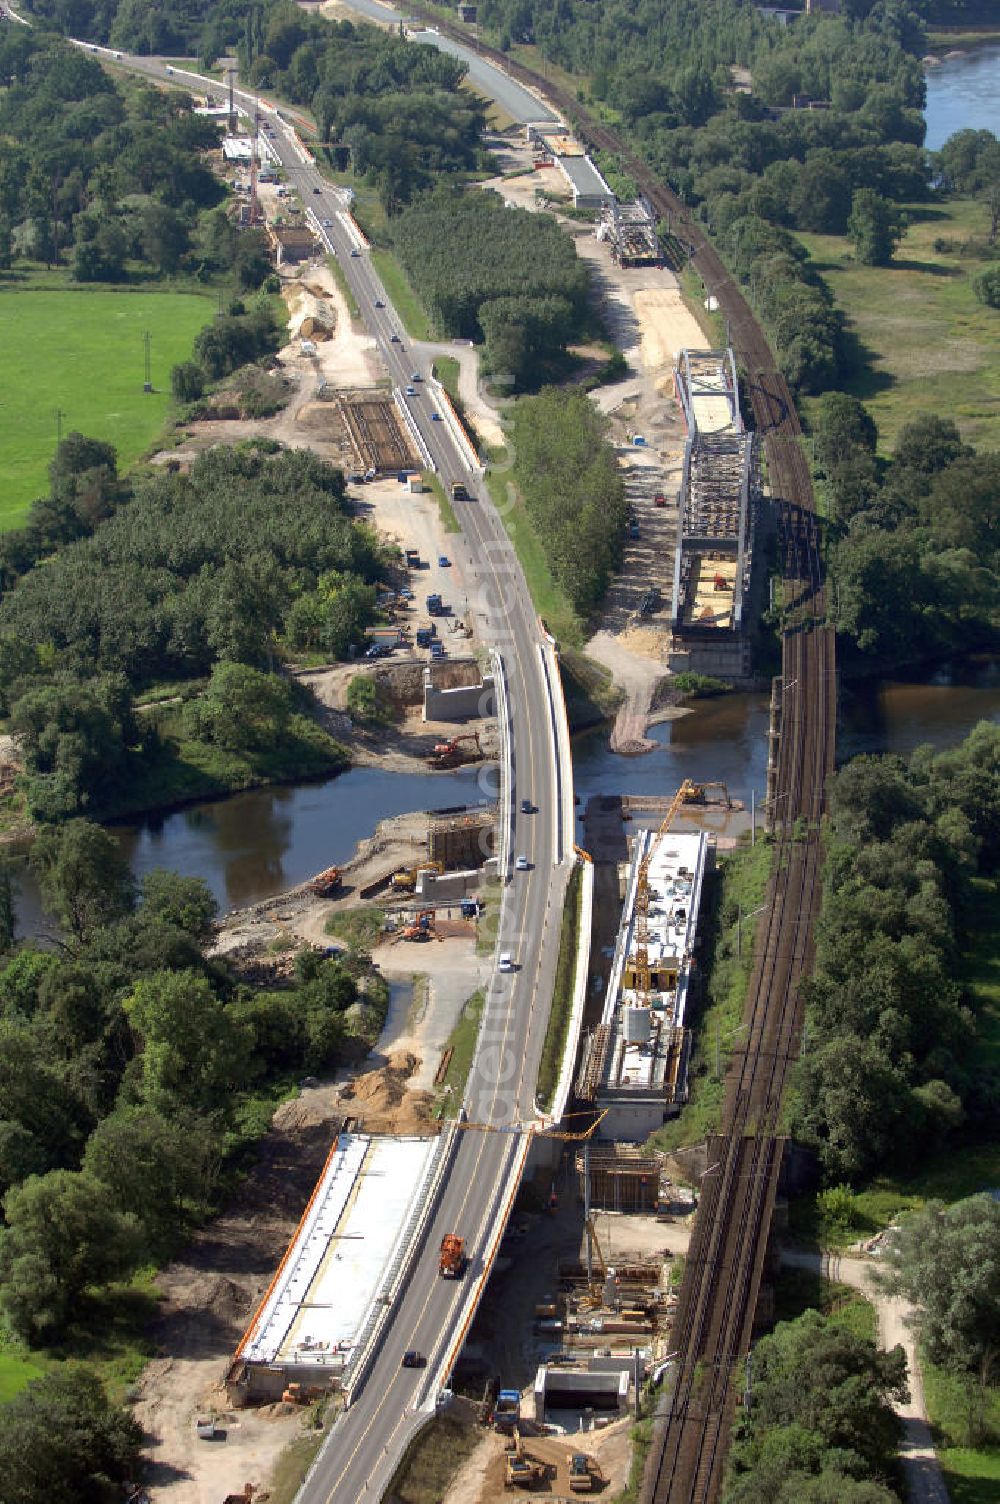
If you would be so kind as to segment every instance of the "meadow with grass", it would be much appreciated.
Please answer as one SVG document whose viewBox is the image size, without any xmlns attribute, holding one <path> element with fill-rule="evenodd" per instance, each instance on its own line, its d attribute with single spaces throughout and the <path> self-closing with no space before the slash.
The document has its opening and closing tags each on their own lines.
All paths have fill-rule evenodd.
<svg viewBox="0 0 1000 1504">
<path fill-rule="evenodd" d="M 171 405 L 170 370 L 176 364 L 189 359 L 196 334 L 213 316 L 214 298 L 194 292 L 134 292 L 117 289 L 22 290 L 6 286 L 0 293 L 0 345 L 5 353 L 0 376 L 0 404 L 6 417 L 0 435 L 0 530 L 19 525 L 33 500 L 48 494 L 47 469 L 56 445 L 58 425 L 63 435 L 74 430 L 115 445 L 121 471 L 126 469 L 147 450 L 163 426 Z M 144 392 L 144 333 L 149 332 L 153 393 Z"/>
<path fill-rule="evenodd" d="M 945 414 L 956 421 L 964 438 L 978 449 L 1000 449 L 1000 313 L 976 301 L 972 280 L 990 261 L 983 259 L 990 223 L 989 209 L 984 199 L 962 198 L 905 207 L 909 225 L 889 267 L 865 266 L 855 260 L 850 240 L 842 236 L 799 233 L 817 271 L 846 317 L 849 334 L 858 342 L 859 367 L 855 376 L 841 385 L 865 403 L 878 425 L 881 451 L 889 453 L 901 428 L 923 413 Z M 815 402 L 804 402 L 807 413 Z"/>
</svg>

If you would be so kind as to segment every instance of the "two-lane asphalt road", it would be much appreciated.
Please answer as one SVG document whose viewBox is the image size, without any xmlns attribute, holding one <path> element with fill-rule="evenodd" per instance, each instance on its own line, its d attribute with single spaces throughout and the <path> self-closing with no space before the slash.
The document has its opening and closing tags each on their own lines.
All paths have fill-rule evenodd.
<svg viewBox="0 0 1000 1504">
<path fill-rule="evenodd" d="M 446 421 L 435 421 L 428 358 L 414 353 L 366 250 L 358 251 L 343 218 L 345 196 L 306 161 L 289 125 L 268 109 L 268 135 L 290 183 L 316 215 L 396 387 L 415 386 L 415 396 L 404 399 L 444 486 L 461 479 L 473 499 L 455 504 L 467 552 L 466 586 L 481 638 L 502 654 L 507 676 L 513 750 L 512 807 L 499 815 L 514 821 L 511 853 L 528 857 L 529 871 L 515 871 L 504 895 L 497 953 L 511 955 L 514 971 L 495 973 L 488 990 L 478 1047 L 465 1096 L 469 1121 L 499 1126 L 530 1122 L 534 1115 L 534 1089 L 553 987 L 567 866 L 561 846 L 573 839 L 553 816 L 557 785 L 549 693 L 540 660 L 541 632 L 516 556 L 484 485 Z M 482 1273 L 486 1248 L 497 1231 L 499 1197 L 520 1147 L 517 1135 L 471 1129 L 462 1133 L 421 1253 L 372 1364 L 346 1412 L 337 1420 L 299 1496 L 303 1504 L 351 1504 L 381 1498 L 408 1440 L 421 1423 L 420 1408 L 432 1402 L 458 1339 L 469 1284 Z M 162 62 L 89 48 L 132 70 L 181 87 L 214 87 L 216 83 Z M 445 1233 L 465 1237 L 470 1261 L 464 1280 L 444 1281 L 437 1273 L 437 1250 Z M 428 1356 L 426 1369 L 402 1369 L 402 1355 L 413 1348 Z M 238 103 L 252 111 L 255 98 L 238 90 Z M 532 813 L 521 811 L 521 800 L 531 801 Z"/>
</svg>

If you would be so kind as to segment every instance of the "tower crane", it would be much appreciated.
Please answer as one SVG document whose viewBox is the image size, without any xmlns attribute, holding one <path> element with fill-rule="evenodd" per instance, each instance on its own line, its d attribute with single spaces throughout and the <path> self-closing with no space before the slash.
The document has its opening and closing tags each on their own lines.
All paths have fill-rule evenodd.
<svg viewBox="0 0 1000 1504">
<path fill-rule="evenodd" d="M 648 950 L 649 940 L 649 870 L 653 852 L 683 805 L 697 798 L 697 786 L 689 779 L 685 779 L 675 795 L 654 837 L 649 843 L 638 869 L 635 901 L 636 915 L 635 933 L 636 943 L 634 962 L 635 989 L 641 1006 L 649 1007 L 651 1002 L 651 975 Z"/>
</svg>

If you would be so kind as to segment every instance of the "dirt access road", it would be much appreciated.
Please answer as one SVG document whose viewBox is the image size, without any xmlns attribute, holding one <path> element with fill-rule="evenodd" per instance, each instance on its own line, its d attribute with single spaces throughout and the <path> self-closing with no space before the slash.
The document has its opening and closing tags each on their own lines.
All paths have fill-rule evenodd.
<svg viewBox="0 0 1000 1504">
<path fill-rule="evenodd" d="M 493 147 L 503 174 L 484 183 L 510 203 L 534 212 L 549 210 L 573 239 L 578 256 L 590 266 L 595 304 L 612 340 L 623 353 L 632 373 L 626 380 L 593 392 L 594 404 L 611 419 L 610 439 L 618 446 L 627 499 L 639 534 L 626 540 L 622 568 L 609 589 L 602 607 L 602 627 L 586 645 L 586 652 L 607 668 L 624 697 L 610 742 L 614 750 L 632 754 L 646 752 L 655 745 L 645 737 L 656 687 L 669 671 L 666 662 L 670 644 L 669 617 L 677 520 L 677 500 L 686 434 L 673 391 L 672 370 L 681 348 L 705 348 L 712 340 L 707 319 L 704 326 L 684 301 L 677 277 L 666 267 L 622 268 L 615 263 L 609 244 L 596 238 L 592 228 L 559 213 L 569 194 L 556 168 L 533 169 L 533 153 L 511 133 Z M 641 616 L 639 608 L 652 589 L 655 593 L 653 609 Z M 655 506 L 657 493 L 666 497 L 666 506 Z M 641 435 L 646 443 L 635 447 L 634 435 Z"/>
</svg>

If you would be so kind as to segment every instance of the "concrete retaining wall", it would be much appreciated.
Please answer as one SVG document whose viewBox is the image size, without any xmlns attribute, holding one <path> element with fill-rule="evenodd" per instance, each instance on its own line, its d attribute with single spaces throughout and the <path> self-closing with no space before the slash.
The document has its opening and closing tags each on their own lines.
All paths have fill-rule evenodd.
<svg viewBox="0 0 1000 1504">
<path fill-rule="evenodd" d="M 616 1369 L 609 1372 L 580 1371 L 545 1367 L 539 1369 L 534 1386 L 534 1418 L 537 1424 L 545 1422 L 547 1410 L 593 1408 L 627 1414 L 633 1364 L 629 1362 L 623 1371 Z"/>
<path fill-rule="evenodd" d="M 478 889 L 482 881 L 482 873 L 479 869 L 459 872 L 450 872 L 442 875 L 432 871 L 426 871 L 418 875 L 416 886 L 417 896 L 430 903 L 439 905 L 443 903 L 457 902 L 470 891 Z"/>
<path fill-rule="evenodd" d="M 424 677 L 424 703 L 423 714 L 425 719 L 439 721 L 461 721 L 482 717 L 484 713 L 484 696 L 492 697 L 495 689 L 494 675 L 486 674 L 478 684 L 445 689 L 435 688 L 432 681 L 433 669 L 427 668 Z"/>
</svg>

